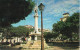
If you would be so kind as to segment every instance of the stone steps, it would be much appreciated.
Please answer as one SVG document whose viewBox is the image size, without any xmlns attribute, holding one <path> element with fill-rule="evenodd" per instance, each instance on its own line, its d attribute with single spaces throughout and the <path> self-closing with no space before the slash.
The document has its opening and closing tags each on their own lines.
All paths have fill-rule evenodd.
<svg viewBox="0 0 80 50">
<path fill-rule="evenodd" d="M 30 47 L 31 47 L 31 41 L 28 41 L 27 44 L 24 45 L 23 48 Z"/>
<path fill-rule="evenodd" d="M 25 48 L 41 48 L 41 41 L 39 40 L 36 41 L 34 41 L 32 45 L 31 42 L 33 41 L 28 41 L 26 45 L 22 47 Z M 44 42 L 44 46 L 45 48 L 49 46 Z"/>
</svg>

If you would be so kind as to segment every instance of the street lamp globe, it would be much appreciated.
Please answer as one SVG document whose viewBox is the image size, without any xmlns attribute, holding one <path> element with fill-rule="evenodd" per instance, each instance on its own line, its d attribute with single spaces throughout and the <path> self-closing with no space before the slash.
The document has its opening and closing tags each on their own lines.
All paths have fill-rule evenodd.
<svg viewBox="0 0 80 50">
<path fill-rule="evenodd" d="M 38 7 L 40 11 L 43 11 L 45 6 L 41 3 Z"/>
</svg>

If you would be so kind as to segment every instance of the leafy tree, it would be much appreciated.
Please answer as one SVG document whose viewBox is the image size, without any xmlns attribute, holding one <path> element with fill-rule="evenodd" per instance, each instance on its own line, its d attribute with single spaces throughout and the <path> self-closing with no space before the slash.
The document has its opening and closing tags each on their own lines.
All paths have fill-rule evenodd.
<svg viewBox="0 0 80 50">
<path fill-rule="evenodd" d="M 79 38 L 78 34 L 79 36 L 79 13 L 75 13 L 67 19 L 66 23 L 71 31 L 72 33 L 72 39 L 75 38 L 76 38 L 77 41 Z M 68 23 L 72 23 L 70 24 L 68 26 Z M 76 35 L 75 37 L 73 36 Z"/>
<path fill-rule="evenodd" d="M 11 27 L 10 29 L 11 35 L 13 32 L 14 36 L 15 36 L 19 37 L 24 36 L 26 35 L 29 30 L 29 29 L 23 26 L 18 26 L 20 27 Z"/>
<path fill-rule="evenodd" d="M 29 34 L 34 31 L 34 28 L 30 28 L 28 32 L 27 30 L 27 34 L 26 37 L 29 37 Z"/>
<path fill-rule="evenodd" d="M 59 32 L 52 32 L 53 36 L 53 39 L 57 38 L 60 34 L 57 33 Z"/>
<path fill-rule="evenodd" d="M 67 19 L 66 23 L 69 27 L 70 25 L 70 27 L 72 31 L 73 32 L 78 34 L 79 32 L 79 13 L 75 13 Z"/>
<path fill-rule="evenodd" d="M 67 18 L 66 22 L 60 21 L 54 24 L 53 25 L 53 31 L 58 33 L 59 35 L 61 32 L 62 35 L 71 39 L 71 41 L 73 37 L 73 33 L 77 33 L 78 35 L 79 31 L 79 13 L 74 13 L 73 15 Z"/>
<path fill-rule="evenodd" d="M 54 24 L 53 25 L 53 30 L 54 32 L 58 32 L 59 35 L 60 33 L 64 36 L 70 38 L 72 40 L 73 35 L 71 34 L 76 33 L 78 34 L 79 32 L 79 13 L 74 13 L 73 15 L 67 18 L 66 22 L 60 21 Z M 64 38 L 63 37 L 63 39 L 64 39 Z"/>
<path fill-rule="evenodd" d="M 9 26 L 13 23 L 16 23 L 20 21 L 21 20 L 25 19 L 25 17 L 29 15 L 31 12 L 34 6 L 34 2 L 31 0 L 0 0 L 0 27 L 4 27 Z"/>
<path fill-rule="evenodd" d="M 60 33 L 61 30 L 62 32 L 64 27 L 65 29 L 66 24 L 64 22 L 60 21 L 54 24 L 53 25 L 53 29 L 51 29 L 55 32 Z"/>
<path fill-rule="evenodd" d="M 18 26 L 20 27 L 12 27 L 4 28 L 3 38 L 4 36 L 8 41 L 8 39 L 12 39 L 12 37 L 17 37 L 17 43 L 18 41 L 18 37 L 26 37 L 29 33 L 29 32 L 33 30 L 31 29 L 29 29 L 23 26 Z"/>
<path fill-rule="evenodd" d="M 62 33 L 61 40 L 65 40 L 69 38 L 70 40 L 79 39 L 78 37 L 79 27 L 79 13 L 75 13 L 67 19 L 66 22 L 60 21 L 56 23 L 53 24 L 53 26 L 52 33 L 48 32 L 44 32 L 44 37 L 47 43 L 49 39 L 54 38 L 54 39 L 58 37 L 59 37 L 60 33 L 61 35 Z"/>
<path fill-rule="evenodd" d="M 24 37 L 24 38 L 29 36 L 29 33 L 35 29 L 30 29 L 23 26 L 18 26 L 20 27 L 11 27 L 10 29 L 10 33 L 13 34 L 14 37 Z"/>
<path fill-rule="evenodd" d="M 44 37 L 46 41 L 47 43 L 49 39 L 53 38 L 53 34 L 49 32 L 44 32 Z"/>
</svg>

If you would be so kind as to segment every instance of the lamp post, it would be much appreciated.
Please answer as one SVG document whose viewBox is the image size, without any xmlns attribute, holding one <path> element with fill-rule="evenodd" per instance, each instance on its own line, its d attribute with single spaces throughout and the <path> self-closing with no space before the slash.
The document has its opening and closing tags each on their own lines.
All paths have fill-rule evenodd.
<svg viewBox="0 0 80 50">
<path fill-rule="evenodd" d="M 44 50 L 44 39 L 43 36 L 44 38 L 43 33 L 43 21 L 42 12 L 44 9 L 44 5 L 42 3 L 38 6 L 39 8 L 39 9 L 41 12 L 41 50 Z"/>
</svg>

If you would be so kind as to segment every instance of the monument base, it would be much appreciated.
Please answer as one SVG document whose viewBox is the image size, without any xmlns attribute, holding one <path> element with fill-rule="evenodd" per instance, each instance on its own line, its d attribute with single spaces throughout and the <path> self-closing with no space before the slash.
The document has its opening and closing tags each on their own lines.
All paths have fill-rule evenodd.
<svg viewBox="0 0 80 50">
<path fill-rule="evenodd" d="M 32 48 L 37 49 L 41 49 L 41 32 L 36 33 L 32 32 L 33 33 L 29 34 L 29 38 L 27 43 L 24 47 L 23 45 L 23 48 Z M 44 48 L 48 48 L 49 47 L 46 43 L 44 39 Z"/>
<path fill-rule="evenodd" d="M 27 44 L 24 45 L 23 48 L 27 48 L 34 49 L 41 49 L 41 40 L 36 40 L 38 41 L 28 41 Z M 44 48 L 48 48 L 49 47 L 44 40 Z"/>
</svg>

